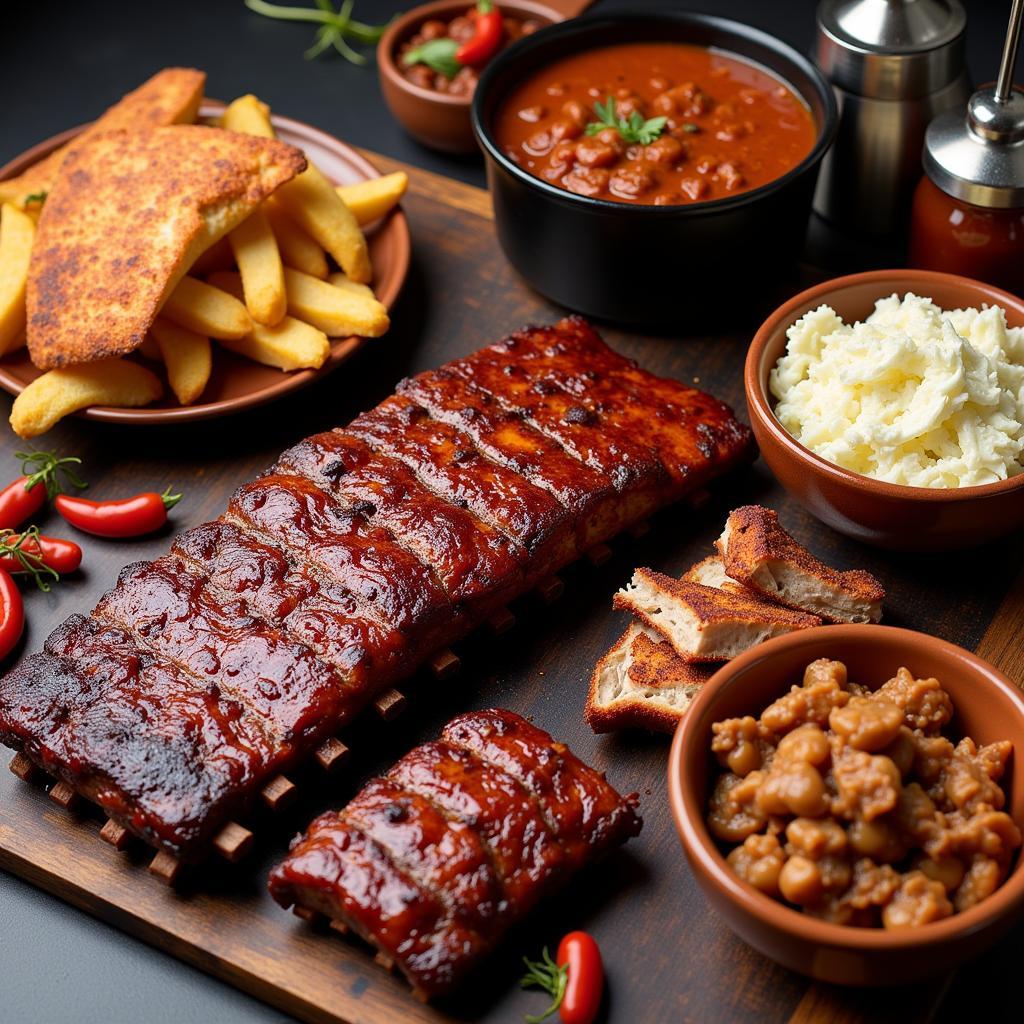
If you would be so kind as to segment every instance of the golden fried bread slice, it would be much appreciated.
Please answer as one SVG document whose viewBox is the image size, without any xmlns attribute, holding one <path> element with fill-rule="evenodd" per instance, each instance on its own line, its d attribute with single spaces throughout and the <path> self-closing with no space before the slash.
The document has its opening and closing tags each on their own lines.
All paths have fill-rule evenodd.
<svg viewBox="0 0 1024 1024">
<path fill-rule="evenodd" d="M 595 733 L 604 733 L 626 728 L 644 728 L 661 732 L 672 732 L 685 713 L 697 692 L 715 670 L 711 667 L 681 660 L 667 641 L 644 625 L 634 622 L 597 664 L 592 677 L 585 709 L 585 719 Z"/>
<path fill-rule="evenodd" d="M 197 257 L 244 219 L 267 196 L 306 167 L 301 150 L 276 140 L 256 138 L 209 127 L 183 125 L 97 134 L 69 150 L 59 178 L 43 208 L 32 253 L 27 293 L 28 349 L 34 364 L 44 370 L 127 353 L 140 346 L 159 309 Z"/>
<path fill-rule="evenodd" d="M 43 196 L 52 189 L 66 153 L 71 145 L 78 145 L 93 135 L 116 129 L 135 130 L 142 128 L 194 122 L 197 118 L 206 78 L 205 73 L 195 69 L 173 67 L 163 69 L 111 107 L 74 140 L 56 150 L 17 177 L 0 182 L 0 202 L 9 202 L 24 208 L 29 196 Z"/>
<path fill-rule="evenodd" d="M 868 572 L 860 570 L 840 572 L 824 564 L 799 544 L 779 525 L 777 512 L 760 506 L 752 505 L 734 510 L 728 518 L 725 529 L 717 544 L 727 575 L 767 598 L 792 608 L 817 615 L 830 622 L 862 623 L 880 621 L 885 592 L 879 581 Z"/>
<path fill-rule="evenodd" d="M 754 596 L 749 597 L 673 578 L 646 568 L 637 568 L 629 586 L 615 594 L 614 603 L 616 608 L 629 610 L 664 637 L 683 660 L 695 662 L 727 660 L 771 637 L 822 624 L 817 616 L 791 610 Z"/>
</svg>

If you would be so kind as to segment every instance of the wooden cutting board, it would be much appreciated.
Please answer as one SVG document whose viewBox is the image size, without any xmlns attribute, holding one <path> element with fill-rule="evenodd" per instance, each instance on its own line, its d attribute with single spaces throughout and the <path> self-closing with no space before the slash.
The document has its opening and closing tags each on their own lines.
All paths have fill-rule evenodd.
<svg viewBox="0 0 1024 1024">
<path fill-rule="evenodd" d="M 1024 615 L 1020 541 L 962 555 L 911 557 L 880 553 L 833 534 L 793 504 L 760 464 L 721 485 L 701 509 L 672 508 L 658 517 L 646 537 L 616 541 L 612 559 L 598 568 L 582 564 L 565 571 L 566 594 L 549 609 L 528 598 L 516 606 L 517 626 L 502 638 L 472 637 L 461 649 L 463 672 L 449 683 L 420 677 L 408 686 L 409 709 L 391 724 L 365 719 L 348 739 L 354 755 L 336 777 L 297 773 L 304 797 L 282 816 L 257 815 L 248 823 L 258 836 L 254 854 L 241 865 L 213 864 L 172 891 L 145 872 L 146 851 L 118 853 L 98 839 L 99 819 L 68 814 L 48 800 L 44 791 L 0 770 L 0 866 L 198 967 L 306 1021 L 352 1024 L 459 1021 L 514 1022 L 545 1007 L 543 994 L 518 989 L 522 955 L 536 956 L 571 928 L 585 927 L 599 939 L 609 974 L 608 1021 L 625 1024 L 772 1022 L 920 1021 L 970 1000 L 972 987 L 984 984 L 994 999 L 1013 992 L 1020 928 L 980 963 L 928 985 L 882 993 L 827 988 L 781 969 L 737 940 L 706 904 L 684 862 L 667 806 L 665 768 L 669 738 L 636 733 L 596 738 L 581 720 L 585 687 L 595 661 L 623 630 L 624 617 L 611 611 L 611 596 L 638 564 L 676 573 L 707 553 L 730 508 L 753 500 L 773 506 L 800 540 L 838 567 L 866 567 L 888 587 L 886 621 L 923 630 L 978 650 L 1015 679 L 1024 677 L 1021 639 Z M 368 777 L 438 731 L 452 713 L 495 704 L 529 715 L 626 790 L 640 790 L 645 826 L 638 840 L 585 874 L 511 936 L 468 989 L 437 1008 L 416 1003 L 404 982 L 378 967 L 364 949 L 329 932 L 319 933 L 273 904 L 265 892 L 266 872 L 315 813 L 345 802 Z M 486 192 L 411 168 L 406 208 L 413 237 L 414 263 L 389 336 L 369 344 L 332 376 L 263 410 L 193 427 L 120 427 L 70 419 L 44 439 L 46 446 L 81 456 L 96 498 L 174 485 L 187 495 L 172 516 L 175 530 L 216 517 L 232 492 L 299 437 L 343 423 L 389 394 L 398 378 L 474 350 L 529 321 L 551 321 L 560 312 L 524 286 L 505 262 L 495 240 Z M 714 336 L 691 337 L 682 308 L 676 337 L 648 339 L 609 328 L 607 340 L 652 370 L 699 384 L 743 410 L 741 371 L 746 345 L 764 310 L 745 310 L 746 320 Z M 45 594 L 27 593 L 28 650 L 38 649 L 48 631 L 71 612 L 89 610 L 125 563 L 163 553 L 168 533 L 132 543 L 87 539 L 85 570 Z M 16 476 L 15 444 L 8 433 L 0 453 L 0 481 Z M 385 171 L 401 168 L 393 160 L 371 157 Z"/>
</svg>

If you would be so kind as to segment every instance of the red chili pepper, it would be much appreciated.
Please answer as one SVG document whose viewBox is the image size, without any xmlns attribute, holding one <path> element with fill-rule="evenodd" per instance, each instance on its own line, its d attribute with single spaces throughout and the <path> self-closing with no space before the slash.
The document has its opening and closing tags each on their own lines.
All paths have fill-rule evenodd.
<svg viewBox="0 0 1024 1024">
<path fill-rule="evenodd" d="M 161 494 L 154 492 L 145 492 L 126 499 L 98 502 L 78 497 L 59 495 L 53 505 L 64 519 L 78 529 L 94 535 L 111 538 L 128 538 L 150 533 L 162 527 L 167 522 L 167 511 L 181 499 L 181 494 L 170 494 L 170 488 Z"/>
<path fill-rule="evenodd" d="M 556 961 L 559 967 L 567 967 L 567 982 L 559 1013 L 564 1024 L 592 1024 L 598 1013 L 603 993 L 603 964 L 600 950 L 595 940 L 587 932 L 575 931 L 566 935 L 559 945 Z"/>
<path fill-rule="evenodd" d="M 33 573 L 39 579 L 38 573 L 62 575 L 73 572 L 80 566 L 82 559 L 82 549 L 73 541 L 41 535 L 34 527 L 24 533 L 0 532 L 0 570 L 9 573 Z"/>
<path fill-rule="evenodd" d="M 528 972 L 522 980 L 523 987 L 540 987 L 551 996 L 551 1003 L 543 1014 L 526 1016 L 527 1024 L 539 1024 L 558 1011 L 562 1024 L 592 1024 L 600 1007 L 603 991 L 603 965 L 600 951 L 595 940 L 586 932 L 576 931 L 566 935 L 559 945 L 556 962 L 552 960 L 546 947 L 543 951 L 541 961 L 537 962 L 524 958 Z"/>
<path fill-rule="evenodd" d="M 15 455 L 21 460 L 23 474 L 0 491 L 0 529 L 13 529 L 31 517 L 42 508 L 48 496 L 52 498 L 61 491 L 59 476 L 63 475 L 75 487 L 82 488 L 86 486 L 68 466 L 82 461 L 74 457 L 60 458 L 50 452 L 20 452 Z"/>
<path fill-rule="evenodd" d="M 464 66 L 481 67 L 489 61 L 500 48 L 504 37 L 504 26 L 501 13 L 491 0 L 478 0 L 476 7 L 475 33 L 469 40 L 460 46 L 455 55 L 457 61 Z"/>
<path fill-rule="evenodd" d="M 24 613 L 22 597 L 15 582 L 9 574 L 0 571 L 0 660 L 4 659 L 14 648 L 21 636 L 24 628 Z"/>
</svg>

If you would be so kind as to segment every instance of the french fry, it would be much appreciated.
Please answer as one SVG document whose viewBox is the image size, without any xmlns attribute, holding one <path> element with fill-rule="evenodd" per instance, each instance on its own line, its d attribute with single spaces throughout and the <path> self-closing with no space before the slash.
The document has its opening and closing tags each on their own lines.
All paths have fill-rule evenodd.
<svg viewBox="0 0 1024 1024">
<path fill-rule="evenodd" d="M 325 251 L 316 241 L 299 227 L 279 206 L 272 197 L 264 201 L 263 207 L 275 236 L 283 263 L 288 266 L 322 279 L 328 275 L 328 266 Z"/>
<path fill-rule="evenodd" d="M 221 127 L 227 130 L 267 138 L 275 138 L 275 133 L 270 121 L 270 107 L 252 94 L 248 94 L 234 100 L 225 110 L 221 118 Z"/>
<path fill-rule="evenodd" d="M 277 324 L 286 314 L 286 299 L 281 257 L 275 236 L 267 219 L 262 210 L 257 209 L 228 235 L 228 239 L 241 275 L 245 304 L 253 320 L 269 326 Z"/>
<path fill-rule="evenodd" d="M 380 337 L 389 328 L 389 317 L 386 309 L 374 296 L 369 288 L 356 282 L 346 282 L 356 287 L 340 287 L 286 267 L 284 271 L 289 314 L 322 330 L 330 337 L 356 335 L 364 337 Z"/>
<path fill-rule="evenodd" d="M 245 337 L 252 329 L 252 319 L 242 302 L 238 298 L 193 277 L 187 276 L 182 279 L 163 305 L 161 315 L 177 324 L 205 337 L 231 340 Z"/>
<path fill-rule="evenodd" d="M 35 236 L 35 224 L 34 219 L 13 205 L 5 203 L 0 208 L 0 357 L 24 344 L 26 321 L 26 289 L 32 244 Z"/>
<path fill-rule="evenodd" d="M 65 416 L 85 408 L 98 405 L 107 406 L 136 407 L 147 405 L 161 396 L 163 389 L 159 378 L 149 370 L 136 363 L 113 357 L 86 364 L 48 371 L 29 384 L 15 400 L 9 421 L 15 433 L 22 438 L 30 438 L 43 434 Z"/>
<path fill-rule="evenodd" d="M 237 340 L 220 340 L 219 344 L 239 354 L 265 365 L 273 366 L 286 371 L 307 368 L 320 368 L 330 353 L 330 344 L 326 334 L 307 323 L 286 315 L 277 325 L 270 327 L 254 322 L 252 334 Z M 215 286 L 237 296 L 242 295 L 242 281 L 237 273 L 223 272 L 212 276 L 211 281 Z"/>
<path fill-rule="evenodd" d="M 336 192 L 355 217 L 357 222 L 361 227 L 384 216 L 399 202 L 407 189 L 408 177 L 405 172 L 396 172 L 350 185 L 337 186 Z"/>
<path fill-rule="evenodd" d="M 372 280 L 372 270 L 366 241 L 354 216 L 319 169 L 310 163 L 304 172 L 282 186 L 275 192 L 275 197 L 290 217 L 325 249 L 352 280 L 366 284 Z M 227 129 L 265 137 L 275 137 L 268 107 L 251 94 L 235 100 L 225 111 L 221 124 Z"/>
<path fill-rule="evenodd" d="M 190 405 L 200 396 L 207 384 L 212 370 L 211 348 L 209 339 L 162 318 L 157 318 L 151 326 L 151 334 L 155 339 L 166 368 L 169 383 L 181 405 Z"/>
<path fill-rule="evenodd" d="M 220 239 L 198 257 L 188 272 L 194 276 L 204 277 L 216 271 L 233 269 L 235 265 L 235 258 L 227 238 Z"/>
</svg>

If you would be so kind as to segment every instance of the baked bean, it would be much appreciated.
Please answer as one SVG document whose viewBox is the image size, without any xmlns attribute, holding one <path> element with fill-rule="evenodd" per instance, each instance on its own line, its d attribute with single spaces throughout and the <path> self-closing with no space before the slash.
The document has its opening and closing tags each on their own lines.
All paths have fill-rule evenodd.
<svg viewBox="0 0 1024 1024">
<path fill-rule="evenodd" d="M 736 872 L 772 896 L 778 894 L 816 918 L 850 926 L 898 928 L 920 926 L 974 906 L 1002 884 L 1022 843 L 1021 829 L 1002 808 L 1006 797 L 999 784 L 1013 749 L 1005 742 L 980 746 L 965 737 L 955 745 L 935 731 L 938 723 L 952 717 L 952 705 L 935 680 L 916 680 L 904 669 L 876 692 L 849 682 L 843 665 L 823 659 L 808 665 L 803 681 L 766 708 L 757 720 L 752 714 L 712 724 L 712 750 L 727 772 L 718 778 L 709 808 L 709 828 L 723 842 L 744 842 L 726 856 Z"/>
<path fill-rule="evenodd" d="M 719 839 L 737 842 L 756 832 L 764 825 L 765 816 L 753 799 L 743 800 L 742 790 L 737 797 L 737 787 L 743 782 L 738 777 L 728 774 L 720 777 L 711 798 L 711 810 L 707 821 L 711 830 Z"/>
<path fill-rule="evenodd" d="M 664 135 L 644 148 L 644 154 L 647 159 L 659 163 L 672 163 L 684 155 L 683 145 L 679 140 L 669 135 Z"/>
<path fill-rule="evenodd" d="M 578 139 L 581 136 L 583 129 L 577 122 L 567 119 L 555 120 L 551 125 L 550 130 L 552 138 L 557 141 Z"/>
<path fill-rule="evenodd" d="M 829 819 L 795 818 L 786 827 L 786 836 L 788 843 L 787 852 L 801 854 L 816 860 L 828 855 L 838 855 L 845 851 L 847 844 L 847 836 L 841 825 L 836 821 Z"/>
<path fill-rule="evenodd" d="M 811 859 L 801 856 L 792 856 L 786 861 L 781 870 L 778 881 L 779 889 L 786 900 L 798 904 L 814 904 L 821 900 L 824 890 L 821 874 L 817 864 Z"/>
<path fill-rule="evenodd" d="M 951 915 L 953 911 L 942 884 L 927 877 L 922 871 L 912 871 L 905 875 L 901 885 L 882 912 L 883 927 L 890 929 L 919 926 Z"/>
<path fill-rule="evenodd" d="M 849 826 L 846 833 L 850 847 L 857 854 L 878 861 L 892 863 L 900 860 L 906 855 L 907 847 L 895 825 L 884 819 L 867 820 L 857 817 Z"/>
<path fill-rule="evenodd" d="M 579 163 L 586 167 L 596 168 L 601 167 L 608 167 L 616 162 L 619 154 L 615 146 L 595 136 L 581 139 L 576 146 L 576 158 Z"/>
<path fill-rule="evenodd" d="M 564 176 L 562 183 L 569 191 L 586 196 L 595 196 L 607 190 L 610 175 L 607 170 L 593 167 L 577 167 Z"/>
<path fill-rule="evenodd" d="M 822 765 L 830 755 L 830 747 L 826 734 L 815 724 L 809 723 L 798 727 L 780 740 L 777 749 L 778 757 L 789 760 L 804 761 L 816 765 Z"/>
<path fill-rule="evenodd" d="M 716 755 L 720 764 L 739 776 L 745 776 L 751 771 L 761 767 L 761 754 L 758 746 L 759 732 L 757 721 L 751 715 L 740 718 L 729 719 L 712 724 L 712 750 Z"/>
<path fill-rule="evenodd" d="M 961 861 L 953 857 L 935 859 L 928 857 L 921 857 L 916 859 L 914 866 L 930 878 L 941 883 L 948 893 L 957 888 L 963 881 L 966 869 Z"/>
<path fill-rule="evenodd" d="M 829 726 L 836 733 L 844 738 L 853 748 L 864 751 L 875 752 L 891 744 L 897 737 L 903 724 L 903 713 L 898 706 L 885 700 L 866 697 L 853 697 L 845 706 L 833 708 L 829 716 Z"/>
<path fill-rule="evenodd" d="M 541 120 L 545 116 L 547 112 L 545 108 L 541 106 L 532 106 L 521 109 L 518 113 L 519 120 L 529 123 L 535 123 Z"/>
<path fill-rule="evenodd" d="M 816 768 L 807 762 L 776 760 L 767 774 L 757 796 L 758 807 L 766 814 L 788 814 L 811 817 L 819 816 L 827 810 L 826 794 L 823 780 Z"/>
<path fill-rule="evenodd" d="M 656 186 L 657 180 L 653 174 L 641 165 L 635 164 L 617 168 L 611 175 L 609 186 L 610 191 L 616 195 L 628 197 L 635 197 L 651 190 Z"/>
<path fill-rule="evenodd" d="M 776 897 L 779 892 L 779 876 L 785 861 L 785 856 L 776 838 L 771 835 L 749 835 L 742 844 L 729 853 L 727 861 L 740 877 L 761 891 Z"/>
<path fill-rule="evenodd" d="M 562 105 L 561 112 L 570 119 L 582 125 L 588 120 L 588 112 L 580 102 L 576 100 L 570 100 Z"/>
</svg>

